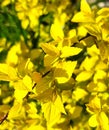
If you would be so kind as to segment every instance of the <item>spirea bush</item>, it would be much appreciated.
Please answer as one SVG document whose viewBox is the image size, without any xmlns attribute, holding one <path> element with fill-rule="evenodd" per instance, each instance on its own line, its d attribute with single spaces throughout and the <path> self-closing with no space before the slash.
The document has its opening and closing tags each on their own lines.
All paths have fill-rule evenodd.
<svg viewBox="0 0 109 130">
<path fill-rule="evenodd" d="M 90 4 L 90 6 L 86 0 L 61 0 L 1 0 L 0 3 L 0 130 L 109 130 L 109 8 L 107 7 L 100 8 L 97 4 Z"/>
</svg>

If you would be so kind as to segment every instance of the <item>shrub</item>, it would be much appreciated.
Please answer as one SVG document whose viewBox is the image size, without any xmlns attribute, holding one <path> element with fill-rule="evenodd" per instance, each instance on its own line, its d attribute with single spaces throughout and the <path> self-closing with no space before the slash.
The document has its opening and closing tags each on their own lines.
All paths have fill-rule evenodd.
<svg viewBox="0 0 109 130">
<path fill-rule="evenodd" d="M 0 110 L 0 129 L 3 130 L 54 130 L 94 130 L 92 129 L 101 130 L 109 130 L 109 73 L 108 75 L 109 67 L 109 14 L 109 7 L 100 8 L 95 5 L 90 6 L 85 0 L 78 1 L 64 0 L 13 0 L 5 0 L 1 1 L 0 12 L 0 54 L 0 103 L 1 101 Z"/>
</svg>

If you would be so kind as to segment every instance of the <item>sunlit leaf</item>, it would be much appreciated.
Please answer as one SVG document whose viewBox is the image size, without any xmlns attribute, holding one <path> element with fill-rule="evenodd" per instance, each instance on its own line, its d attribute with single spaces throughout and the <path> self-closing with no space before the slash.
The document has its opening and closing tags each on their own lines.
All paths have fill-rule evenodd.
<svg viewBox="0 0 109 130">
<path fill-rule="evenodd" d="M 33 83 L 32 82 L 32 78 L 31 80 L 30 76 L 26 75 L 25 76 L 23 79 L 23 83 L 29 92 L 30 91 L 32 90 Z"/>
<path fill-rule="evenodd" d="M 92 71 L 83 71 L 77 75 L 76 80 L 79 81 L 79 82 L 88 80 L 92 77 L 93 73 Z"/>
<path fill-rule="evenodd" d="M 76 66 L 77 62 L 75 61 L 71 62 L 73 61 L 69 61 L 65 62 L 62 62 L 57 65 L 54 72 L 54 77 L 57 81 L 59 83 L 64 83 L 68 81 L 71 77 L 74 70 Z"/>
<path fill-rule="evenodd" d="M 51 102 L 51 101 L 42 105 L 42 109 L 44 113 L 44 117 L 46 118 L 47 122 L 48 125 L 52 125 L 59 121 L 60 117 L 61 117 L 61 113 L 65 113 L 65 112 L 62 101 L 59 95 L 57 95 L 57 97 L 55 101 L 53 102 Z"/>
<path fill-rule="evenodd" d="M 0 66 L 0 80 L 9 81 L 14 81 L 19 79 L 17 75 L 17 73 L 16 69 L 15 69 L 7 64 L 1 63 Z"/>
<path fill-rule="evenodd" d="M 54 45 L 48 43 L 45 43 L 41 44 L 41 46 L 42 50 L 43 49 L 45 53 L 50 55 L 53 56 L 59 55 L 60 52 L 59 51 Z"/>
<path fill-rule="evenodd" d="M 73 94 L 73 98 L 77 101 L 81 99 L 86 98 L 84 97 L 88 95 L 88 94 L 85 90 L 81 88 L 76 88 L 78 89 L 74 90 Z"/>
<path fill-rule="evenodd" d="M 98 124 L 97 119 L 97 115 L 95 114 L 91 116 L 88 121 L 89 125 L 89 126 L 94 127 L 96 127 Z"/>
<path fill-rule="evenodd" d="M 61 58 L 66 57 L 73 56 L 78 54 L 83 50 L 81 48 L 73 47 L 64 46 L 61 51 L 61 57 L 60 55 Z"/>
<path fill-rule="evenodd" d="M 108 130 L 109 128 L 109 121 L 108 116 L 104 113 L 106 112 L 100 112 L 99 117 L 98 115 L 99 128 L 100 129 L 104 130 Z"/>
<path fill-rule="evenodd" d="M 64 38 L 64 34 L 62 29 L 60 25 L 61 24 L 54 24 L 56 23 L 52 24 L 50 31 L 51 35 L 54 40 L 59 40 Z"/>
<path fill-rule="evenodd" d="M 91 13 L 91 9 L 89 5 L 86 0 L 81 0 L 81 8 L 80 6 L 81 11 L 87 13 Z"/>
<path fill-rule="evenodd" d="M 76 13 L 72 19 L 71 21 L 74 22 L 86 22 L 84 23 L 89 22 L 94 22 L 93 15 L 93 14 L 90 7 L 86 1 L 87 0 L 81 0 L 81 7 L 80 8 L 81 12 Z"/>
<path fill-rule="evenodd" d="M 10 119 L 17 118 L 19 115 L 21 111 L 22 107 L 22 102 L 15 101 L 13 106 L 10 110 L 8 115 L 8 119 Z"/>
<path fill-rule="evenodd" d="M 91 113 L 99 113 L 99 112 L 101 109 L 101 103 L 100 98 L 97 97 L 99 96 L 96 96 L 90 100 L 89 103 L 90 104 L 86 104 L 87 108 L 86 110 Z"/>
</svg>

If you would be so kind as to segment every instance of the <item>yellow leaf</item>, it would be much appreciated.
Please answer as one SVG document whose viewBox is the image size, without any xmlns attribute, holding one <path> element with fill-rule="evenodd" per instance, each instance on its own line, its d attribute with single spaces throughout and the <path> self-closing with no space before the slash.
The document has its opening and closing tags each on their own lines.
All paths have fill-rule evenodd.
<svg viewBox="0 0 109 130">
<path fill-rule="evenodd" d="M 11 2 L 11 0 L 4 0 L 1 5 L 2 6 L 4 7 L 5 6 L 9 5 Z"/>
<path fill-rule="evenodd" d="M 102 34 L 101 29 L 98 25 L 93 23 L 94 24 L 88 24 L 84 25 L 85 28 L 88 32 L 90 34 L 93 36 L 94 36 L 98 39 L 96 40 L 101 40 L 102 38 Z"/>
<path fill-rule="evenodd" d="M 72 20 L 70 21 L 75 22 L 86 22 L 84 23 L 89 22 L 94 22 L 93 15 L 92 11 L 91 13 L 91 8 L 90 7 L 86 1 L 87 0 L 81 0 L 81 5 L 80 9 L 81 11 L 75 14 Z"/>
<path fill-rule="evenodd" d="M 52 67 L 53 63 L 55 63 L 55 61 L 59 58 L 55 55 L 56 56 L 52 56 L 47 54 L 44 56 L 44 66 L 49 67 L 49 68 Z"/>
<path fill-rule="evenodd" d="M 90 57 L 90 58 L 88 57 L 87 56 L 83 62 L 82 61 L 81 68 L 86 70 L 88 71 L 91 71 L 95 66 L 99 58 L 97 57 L 99 56 L 94 56 L 96 57 Z"/>
<path fill-rule="evenodd" d="M 47 123 L 50 127 L 51 126 L 58 122 L 61 116 L 61 113 L 65 113 L 64 107 L 61 99 L 59 95 L 57 95 L 57 97 L 55 101 L 53 102 L 50 101 L 50 102 L 42 104 L 42 111 L 44 112 L 44 116 L 47 121 Z"/>
<path fill-rule="evenodd" d="M 53 56 L 59 55 L 60 52 L 59 51 L 54 45 L 47 43 L 43 43 L 42 42 L 41 47 L 44 51 L 45 53 L 50 55 Z"/>
<path fill-rule="evenodd" d="M 54 90 L 51 88 L 49 88 L 47 89 L 41 93 L 39 93 L 36 97 L 36 99 L 44 103 L 54 100 L 56 97 Z M 54 99 L 53 100 L 53 98 L 54 98 Z"/>
<path fill-rule="evenodd" d="M 53 24 L 52 25 L 50 31 L 50 33 L 53 39 L 56 40 L 60 40 L 64 38 L 64 34 L 62 29 L 60 25 L 61 24 L 57 24 L 55 23 Z"/>
<path fill-rule="evenodd" d="M 22 102 L 15 101 L 14 104 L 10 110 L 8 115 L 8 119 L 18 118 L 16 117 L 18 117 L 20 112 L 21 112 L 22 104 Z"/>
<path fill-rule="evenodd" d="M 96 127 L 98 124 L 97 119 L 97 115 L 95 114 L 91 116 L 88 121 L 89 125 L 89 126 L 94 127 Z"/>
<path fill-rule="evenodd" d="M 0 66 L 0 80 L 9 81 L 14 81 L 19 79 L 17 75 L 17 73 L 16 69 L 15 69 L 7 64 L 1 63 Z"/>
<path fill-rule="evenodd" d="M 78 105 L 74 106 L 73 106 L 69 104 L 69 106 L 68 104 L 65 108 L 70 114 L 72 119 L 73 119 L 77 118 L 81 116 L 82 108 L 81 106 L 76 106 Z"/>
<path fill-rule="evenodd" d="M 104 17 L 109 16 L 109 8 L 105 7 L 106 8 L 102 8 L 96 13 L 99 15 L 104 16 L 106 16 Z"/>
<path fill-rule="evenodd" d="M 22 101 L 23 98 L 27 95 L 28 91 L 26 90 L 21 89 L 17 89 L 14 91 L 14 95 L 15 99 L 19 101 L 19 102 Z"/>
<path fill-rule="evenodd" d="M 76 80 L 79 82 L 88 80 L 92 77 L 93 73 L 94 72 L 88 71 L 83 71 L 77 75 Z"/>
<path fill-rule="evenodd" d="M 29 92 L 30 91 L 32 90 L 33 83 L 32 82 L 32 78 L 31 80 L 30 76 L 26 75 L 25 76 L 23 79 L 23 83 Z"/>
<path fill-rule="evenodd" d="M 33 72 L 31 76 L 32 80 L 37 83 L 38 82 L 40 81 L 42 77 L 40 73 L 36 72 Z"/>
<path fill-rule="evenodd" d="M 92 46 L 87 48 L 87 50 L 88 54 L 95 57 L 95 56 L 100 55 L 100 51 L 94 43 L 93 42 L 94 46 L 93 44 Z M 89 38 L 89 40 L 90 40 L 90 39 Z M 96 56 L 96 58 L 97 58 L 97 57 Z"/>
<path fill-rule="evenodd" d="M 71 77 L 74 70 L 76 66 L 77 62 L 75 61 L 71 62 L 73 61 L 68 61 L 64 62 L 58 63 L 55 69 L 54 73 L 54 77 L 57 81 L 59 83 L 64 83 L 68 81 Z"/>
<path fill-rule="evenodd" d="M 50 88 L 51 83 L 52 81 L 52 77 L 47 77 L 47 76 L 43 78 L 41 78 L 40 82 L 37 83 L 36 88 L 36 93 L 39 94 L 43 93 L 45 91 L 49 88 Z"/>
<path fill-rule="evenodd" d="M 86 14 L 83 12 L 80 12 L 76 13 L 73 17 L 71 21 L 74 22 L 86 22 L 84 23 L 90 22 L 94 22 L 94 21 L 92 17 L 93 16 L 88 15 L 90 14 Z"/>
<path fill-rule="evenodd" d="M 86 0 L 81 0 L 81 8 L 80 6 L 81 11 L 87 13 L 91 13 L 91 9 L 89 5 Z"/>
<path fill-rule="evenodd" d="M 99 113 L 101 110 L 101 103 L 100 98 L 99 98 L 96 96 L 90 100 L 88 105 L 87 103 L 86 106 L 87 107 L 86 110 L 90 113 Z"/>
<path fill-rule="evenodd" d="M 21 22 L 23 28 L 26 29 L 27 28 L 29 24 L 29 20 L 27 19 L 22 20 L 22 24 Z"/>
<path fill-rule="evenodd" d="M 103 79 L 106 77 L 106 72 L 102 70 L 97 70 L 94 76 L 94 78 L 93 78 L 95 83 L 99 82 L 98 81 L 98 80 Z"/>
<path fill-rule="evenodd" d="M 81 88 L 76 88 L 78 89 L 74 90 L 73 95 L 72 95 L 75 100 L 77 101 L 83 98 L 88 94 L 85 90 Z"/>
<path fill-rule="evenodd" d="M 74 47 L 64 46 L 61 51 L 61 55 L 60 56 L 61 58 L 66 57 L 72 56 L 76 55 L 80 53 L 82 49 L 77 47 Z"/>
<path fill-rule="evenodd" d="M 109 120 L 106 114 L 102 111 L 102 113 L 101 111 L 99 115 L 98 116 L 99 129 L 104 130 L 109 130 Z"/>
</svg>

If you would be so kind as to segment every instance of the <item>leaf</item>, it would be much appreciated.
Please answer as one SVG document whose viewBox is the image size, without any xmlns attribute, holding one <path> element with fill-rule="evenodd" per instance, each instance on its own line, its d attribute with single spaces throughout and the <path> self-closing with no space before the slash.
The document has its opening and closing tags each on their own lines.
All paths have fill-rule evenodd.
<svg viewBox="0 0 109 130">
<path fill-rule="evenodd" d="M 89 125 L 89 126 L 94 127 L 96 127 L 98 124 L 97 119 L 97 115 L 95 114 L 91 116 L 88 121 Z"/>
<path fill-rule="evenodd" d="M 49 68 L 52 67 L 52 66 L 58 58 L 55 54 L 55 56 L 53 56 L 46 54 L 44 57 L 44 66 L 49 67 Z"/>
<path fill-rule="evenodd" d="M 84 89 L 80 88 L 76 88 L 76 90 L 74 90 L 73 95 L 73 96 L 76 101 L 78 101 L 83 98 L 86 98 L 84 97 L 88 95 L 88 94 Z"/>
<path fill-rule="evenodd" d="M 94 114 L 95 113 L 99 113 L 101 110 L 101 102 L 99 97 L 97 96 L 93 97 L 89 102 L 89 104 L 86 104 L 87 109 L 86 107 L 86 109 L 89 113 Z"/>
<path fill-rule="evenodd" d="M 15 89 L 14 94 L 15 99 L 19 101 L 20 102 L 21 102 L 23 98 L 27 95 L 28 91 L 27 90 L 19 89 Z"/>
<path fill-rule="evenodd" d="M 57 24 L 55 23 L 53 24 L 52 25 L 50 31 L 50 33 L 53 39 L 56 40 L 60 40 L 64 38 L 64 34 L 62 29 L 60 25 L 61 24 Z"/>
<path fill-rule="evenodd" d="M 62 58 L 72 56 L 79 54 L 82 50 L 81 48 L 75 47 L 64 46 L 61 51 L 61 53 L 60 57 Z"/>
<path fill-rule="evenodd" d="M 101 16 L 105 16 L 105 17 L 109 15 L 109 8 L 105 7 L 106 8 L 102 8 L 96 13 Z"/>
<path fill-rule="evenodd" d="M 8 115 L 8 119 L 18 118 L 20 114 L 22 106 L 22 102 L 15 101 L 13 106 L 11 108 Z"/>
<path fill-rule="evenodd" d="M 104 113 L 106 112 L 101 111 L 103 112 L 100 112 L 100 114 L 98 116 L 99 129 L 104 130 L 109 130 L 109 121 L 108 116 Z"/>
<path fill-rule="evenodd" d="M 64 83 L 68 81 L 71 77 L 74 70 L 76 66 L 77 62 L 75 61 L 71 62 L 73 61 L 68 61 L 64 62 L 58 63 L 55 69 L 54 73 L 54 77 L 57 81 L 59 83 Z"/>
<path fill-rule="evenodd" d="M 1 63 L 0 66 L 0 80 L 9 81 L 14 81 L 19 79 L 17 75 L 17 73 L 16 69 L 15 69 L 7 64 L 3 63 Z"/>
<path fill-rule="evenodd" d="M 61 116 L 61 113 L 64 113 L 65 115 L 65 112 L 63 104 L 61 99 L 59 95 L 57 95 L 57 97 L 55 101 L 53 102 L 50 101 L 50 102 L 42 104 L 42 111 L 44 112 L 44 116 L 47 121 L 47 123 L 49 126 L 53 125 L 58 122 Z"/>
<path fill-rule="evenodd" d="M 27 28 L 29 24 L 29 20 L 27 19 L 23 19 L 21 23 L 24 30 L 25 29 Z"/>
<path fill-rule="evenodd" d="M 47 89 L 41 93 L 39 93 L 36 97 L 36 99 L 44 103 L 54 100 L 56 98 L 55 91 L 51 88 L 49 88 Z"/>
<path fill-rule="evenodd" d="M 91 57 L 90 58 L 88 57 L 87 56 L 83 62 L 82 61 L 81 68 L 86 70 L 88 71 L 91 71 L 95 66 L 96 65 L 99 58 L 97 57 L 99 56 L 95 56 Z"/>
<path fill-rule="evenodd" d="M 35 72 L 32 73 L 31 77 L 33 81 L 37 83 L 38 82 L 40 81 L 42 77 L 41 74 L 35 71 Z"/>
<path fill-rule="evenodd" d="M 102 33 L 100 27 L 96 24 L 92 23 L 94 24 L 85 24 L 84 26 L 85 28 L 88 32 L 90 34 L 93 36 L 94 36 L 98 39 L 96 40 L 101 40 L 102 38 Z"/>
<path fill-rule="evenodd" d="M 94 82 L 97 83 L 100 79 L 104 79 L 106 76 L 106 72 L 102 70 L 97 70 L 93 78 Z"/>
<path fill-rule="evenodd" d="M 43 78 L 40 80 L 41 81 L 37 83 L 36 88 L 36 92 L 37 94 L 41 94 L 42 93 L 48 89 L 49 89 L 51 84 L 50 84 L 52 81 L 52 77 L 47 77 L 47 76 Z"/>
<path fill-rule="evenodd" d="M 77 75 L 76 80 L 79 82 L 85 81 L 90 79 L 92 77 L 93 73 L 94 72 L 88 71 L 83 71 Z"/>
<path fill-rule="evenodd" d="M 31 80 L 30 76 L 26 75 L 25 76 L 23 79 L 23 83 L 27 90 L 30 91 L 32 90 L 33 83 L 32 82 L 32 78 Z"/>
<path fill-rule="evenodd" d="M 89 5 L 86 0 L 81 0 L 81 8 L 80 6 L 81 11 L 87 13 L 91 13 L 91 9 Z"/>
<path fill-rule="evenodd" d="M 90 22 L 94 22 L 93 18 L 91 18 L 93 17 L 88 14 L 86 14 L 82 12 L 79 12 L 75 14 L 71 20 L 73 22 L 83 22 L 87 23 Z"/>
<path fill-rule="evenodd" d="M 42 43 L 41 46 L 42 50 L 43 49 L 45 53 L 50 55 L 51 56 L 55 56 L 60 54 L 59 50 L 53 45 L 48 43 Z"/>
<path fill-rule="evenodd" d="M 92 11 L 91 13 L 91 8 L 90 7 L 86 1 L 87 0 L 81 0 L 81 5 L 80 9 L 81 11 L 75 14 L 71 21 L 74 22 L 86 22 L 84 23 L 89 22 L 94 22 L 93 15 Z"/>
</svg>

